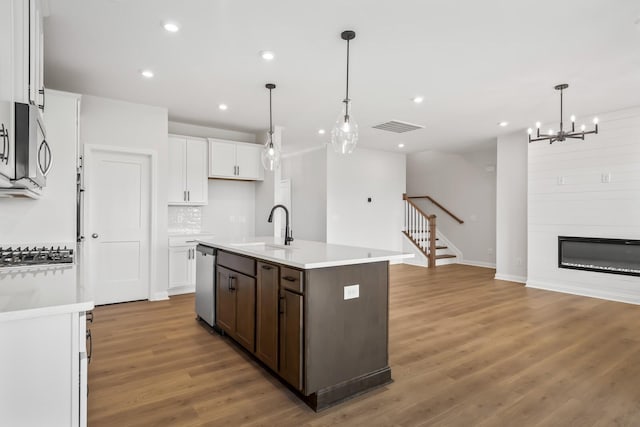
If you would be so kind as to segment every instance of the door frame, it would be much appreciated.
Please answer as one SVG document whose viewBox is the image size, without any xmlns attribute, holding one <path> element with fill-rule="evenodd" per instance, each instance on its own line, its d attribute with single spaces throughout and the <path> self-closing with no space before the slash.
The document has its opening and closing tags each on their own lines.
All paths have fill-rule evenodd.
<svg viewBox="0 0 640 427">
<path fill-rule="evenodd" d="M 149 219 L 149 280 L 147 292 L 147 300 L 151 300 L 155 294 L 152 289 L 153 284 L 157 282 L 157 211 L 156 207 L 157 201 L 157 151 L 152 149 L 135 149 L 127 147 L 96 144 L 83 144 L 83 168 L 82 172 L 83 176 L 84 187 L 87 191 L 91 191 L 92 179 L 91 170 L 94 154 L 98 152 L 103 152 L 113 154 L 130 154 L 148 157 L 150 162 L 150 172 L 149 176 L 150 184 Z M 91 216 L 91 207 L 87 202 L 87 198 L 83 196 L 84 207 L 83 217 L 84 231 L 88 230 L 87 225 Z M 89 269 L 85 267 L 82 276 L 85 286 L 90 283 L 90 274 Z M 83 243 L 83 251 L 82 257 L 85 261 L 85 266 L 91 255 L 87 246 Z M 94 296 L 94 284 L 90 284 L 91 295 Z"/>
</svg>

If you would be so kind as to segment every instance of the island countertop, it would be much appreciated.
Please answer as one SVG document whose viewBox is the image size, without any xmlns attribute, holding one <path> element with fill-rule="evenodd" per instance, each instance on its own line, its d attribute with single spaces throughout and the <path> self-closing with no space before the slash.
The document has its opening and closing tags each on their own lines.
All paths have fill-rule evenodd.
<svg viewBox="0 0 640 427">
<path fill-rule="evenodd" d="M 218 238 L 198 240 L 200 244 L 228 251 L 301 269 L 311 269 L 387 261 L 399 261 L 406 258 L 413 258 L 413 254 L 376 249 L 349 246 L 302 240 L 294 240 L 290 246 L 283 245 L 283 239 L 279 237 L 251 237 L 242 239 L 218 239 Z"/>
</svg>

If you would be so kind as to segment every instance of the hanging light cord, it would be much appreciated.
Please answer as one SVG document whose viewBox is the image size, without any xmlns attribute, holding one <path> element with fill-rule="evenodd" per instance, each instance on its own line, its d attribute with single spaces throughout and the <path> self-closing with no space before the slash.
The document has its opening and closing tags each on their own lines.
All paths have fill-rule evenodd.
<svg viewBox="0 0 640 427">
<path fill-rule="evenodd" d="M 560 101 L 561 99 L 560 108 L 560 132 L 562 135 L 563 129 L 563 89 L 561 89 L 560 92 Z"/>
<path fill-rule="evenodd" d="M 273 134 L 272 115 L 272 89 L 269 89 L 270 112 L 270 128 L 269 132 L 270 138 L 270 144 L 269 142 L 270 147 L 273 146 L 273 137 L 272 139 Z"/>
<path fill-rule="evenodd" d="M 347 57 L 346 78 L 346 93 L 345 100 L 343 101 L 345 104 L 345 122 L 349 122 L 349 66 L 349 61 L 350 53 L 349 49 L 350 45 L 350 40 L 347 40 Z"/>
</svg>

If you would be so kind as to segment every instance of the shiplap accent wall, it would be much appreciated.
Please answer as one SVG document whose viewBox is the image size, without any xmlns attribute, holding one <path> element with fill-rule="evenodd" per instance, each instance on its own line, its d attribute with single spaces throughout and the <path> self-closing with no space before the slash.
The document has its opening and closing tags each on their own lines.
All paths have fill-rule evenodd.
<svg viewBox="0 0 640 427">
<path fill-rule="evenodd" d="M 640 239 L 640 108 L 635 108 L 600 116 L 600 134 L 587 136 L 585 141 L 568 141 L 551 145 L 544 143 L 529 143 L 528 162 L 528 275 L 527 286 L 607 299 L 640 304 L 640 277 L 626 276 L 558 268 L 557 239 L 559 235 L 590 237 Z"/>
</svg>

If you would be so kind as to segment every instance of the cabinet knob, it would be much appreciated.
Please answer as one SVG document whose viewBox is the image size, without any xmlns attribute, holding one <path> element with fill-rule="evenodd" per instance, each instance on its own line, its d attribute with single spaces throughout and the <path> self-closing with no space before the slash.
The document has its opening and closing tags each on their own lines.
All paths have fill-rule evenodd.
<svg viewBox="0 0 640 427">
<path fill-rule="evenodd" d="M 92 238 L 96 239 L 97 238 L 100 236 L 96 233 L 93 233 L 92 236 Z"/>
</svg>

